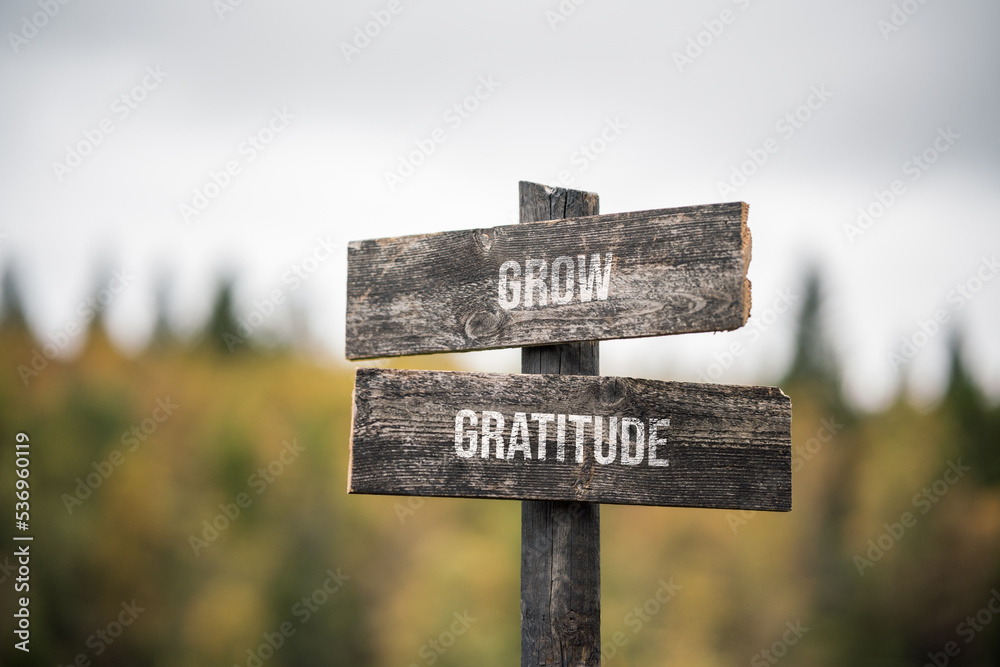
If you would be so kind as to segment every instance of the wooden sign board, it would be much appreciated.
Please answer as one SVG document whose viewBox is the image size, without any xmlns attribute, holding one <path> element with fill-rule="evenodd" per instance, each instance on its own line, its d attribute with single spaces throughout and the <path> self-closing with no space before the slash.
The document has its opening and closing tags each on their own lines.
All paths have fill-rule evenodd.
<svg viewBox="0 0 1000 667">
<path fill-rule="evenodd" d="M 596 376 L 530 375 L 400 370 L 366 368 L 356 371 L 349 480 L 349 493 L 575 501 L 603 503 L 790 511 L 791 507 L 791 407 L 789 398 L 776 388 L 684 383 Z"/>
<path fill-rule="evenodd" d="M 746 275 L 751 255 L 746 203 L 722 204 L 593 216 L 470 230 L 351 242 L 348 251 L 346 357 L 358 359 L 450 351 L 460 351 L 735 329 L 746 323 L 750 307 L 750 290 Z"/>
</svg>

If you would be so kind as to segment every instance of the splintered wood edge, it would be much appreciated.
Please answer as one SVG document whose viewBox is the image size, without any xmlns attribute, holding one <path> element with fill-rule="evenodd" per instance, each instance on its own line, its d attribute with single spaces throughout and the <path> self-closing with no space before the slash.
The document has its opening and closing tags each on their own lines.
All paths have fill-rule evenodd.
<svg viewBox="0 0 1000 667">
<path fill-rule="evenodd" d="M 529 181 L 519 181 L 519 194 L 524 186 L 533 187 L 538 187 L 542 188 L 547 196 L 550 196 L 557 191 L 561 189 L 567 192 L 571 191 L 570 189 L 542 184 Z M 571 190 L 574 192 L 581 194 L 586 198 L 598 198 L 598 194 L 593 192 L 581 190 Z M 574 218 L 579 216 L 570 216 Z"/>
<path fill-rule="evenodd" d="M 792 402 L 790 396 L 784 393 L 782 389 L 776 386 L 775 388 L 780 396 L 788 400 L 788 413 L 789 452 L 789 468 L 790 472 L 787 502 L 787 507 L 778 511 L 784 511 L 791 512 L 793 508 L 793 499 L 792 488 L 791 467 L 792 447 L 791 443 L 792 423 L 794 416 L 794 412 L 792 408 Z"/>
<path fill-rule="evenodd" d="M 349 437 L 349 457 L 347 481 L 347 494 L 353 494 L 353 468 L 354 440 L 357 406 L 357 368 L 355 371 L 355 379 L 351 397 L 351 415 Z"/>
<path fill-rule="evenodd" d="M 749 206 L 746 202 L 740 202 L 741 210 L 741 250 L 743 262 L 743 272 L 746 277 L 752 257 L 752 236 L 747 223 Z M 745 277 L 743 289 L 743 324 L 746 324 L 750 316 L 752 302 L 751 287 L 751 283 L 749 279 Z"/>
</svg>

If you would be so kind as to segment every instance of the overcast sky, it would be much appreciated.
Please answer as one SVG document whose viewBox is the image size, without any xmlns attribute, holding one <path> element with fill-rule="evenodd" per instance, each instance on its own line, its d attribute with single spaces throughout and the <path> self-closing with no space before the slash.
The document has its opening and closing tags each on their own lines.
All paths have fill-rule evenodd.
<svg viewBox="0 0 1000 667">
<path fill-rule="evenodd" d="M 6 0 L 0 7 L 0 82 L 0 264 L 15 262 L 23 278 L 32 326 L 42 339 L 66 330 L 104 267 L 123 270 L 126 284 L 107 307 L 113 335 L 128 349 L 140 349 L 153 324 L 155 281 L 170 280 L 170 312 L 178 328 L 189 332 L 204 319 L 218 276 L 235 273 L 243 312 L 277 288 L 302 307 L 327 359 L 343 359 L 345 240 L 516 223 L 518 180 L 566 185 L 599 193 L 602 213 L 740 200 L 750 205 L 755 336 L 748 331 L 602 343 L 603 374 L 742 382 L 774 380 L 788 362 L 795 312 L 767 312 L 787 298 L 801 305 L 803 270 L 814 262 L 826 280 L 828 321 L 853 400 L 870 408 L 883 404 L 902 381 L 926 401 L 940 393 L 948 335 L 961 328 L 979 380 L 1000 399 L 1000 276 L 991 259 L 1000 255 L 1000 4 L 989 0 L 811 3 L 770 0 L 718 0 L 696 3 L 573 1 L 481 3 L 386 0 L 329 3 L 250 0 L 182 0 L 159 4 L 106 0 Z M 316 252 L 318 239 L 342 246 L 337 258 L 314 263 L 306 281 L 292 283 L 285 274 Z M 516 351 L 464 354 L 476 370 L 516 371 Z M 737 341 L 745 352 L 713 369 L 714 358 Z M 920 325 L 936 315 L 947 320 L 935 335 L 920 336 Z M 915 343 L 909 359 L 891 364 L 889 354 L 903 352 L 903 336 Z M 859 225 L 859 207 L 872 215 Z"/>
</svg>

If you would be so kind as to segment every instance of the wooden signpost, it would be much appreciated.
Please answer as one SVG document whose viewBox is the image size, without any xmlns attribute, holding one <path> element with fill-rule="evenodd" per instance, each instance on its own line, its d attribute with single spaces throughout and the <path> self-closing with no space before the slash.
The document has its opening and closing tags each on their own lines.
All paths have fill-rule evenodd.
<svg viewBox="0 0 1000 667">
<path fill-rule="evenodd" d="M 791 507 L 790 400 L 776 388 L 709 385 L 599 376 L 598 340 L 739 328 L 749 316 L 750 288 L 746 273 L 751 253 L 746 204 L 736 203 L 599 216 L 597 195 L 521 182 L 520 191 L 521 225 L 355 242 L 349 245 L 346 354 L 351 359 L 522 346 L 522 375 L 359 368 L 355 384 L 348 488 L 350 493 L 522 499 L 522 557 L 521 561 L 522 665 L 600 665 L 599 503 L 788 511 Z"/>
<path fill-rule="evenodd" d="M 750 308 L 750 287 L 745 275 L 750 259 L 750 236 L 746 226 L 747 205 L 741 203 L 583 217 L 555 221 L 353 242 L 349 244 L 346 356 L 351 359 L 496 348 L 735 329 L 745 324 Z"/>
<path fill-rule="evenodd" d="M 788 398 L 775 388 L 692 384 L 637 379 L 570 375 L 519 375 L 364 368 L 357 371 L 349 492 L 357 493 L 486 498 L 564 500 L 603 503 L 743 509 L 790 509 L 790 476 L 788 438 L 790 411 Z"/>
</svg>

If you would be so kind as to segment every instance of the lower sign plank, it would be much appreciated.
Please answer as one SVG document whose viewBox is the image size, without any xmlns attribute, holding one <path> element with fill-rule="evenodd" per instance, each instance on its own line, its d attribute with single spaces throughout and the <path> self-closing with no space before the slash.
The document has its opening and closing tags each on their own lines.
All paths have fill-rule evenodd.
<svg viewBox="0 0 1000 667">
<path fill-rule="evenodd" d="M 790 511 L 791 507 L 791 402 L 778 388 L 681 383 L 613 377 L 440 372 L 365 368 L 357 370 L 351 442 L 349 493 L 514 499 L 571 500 L 602 503 Z"/>
</svg>

